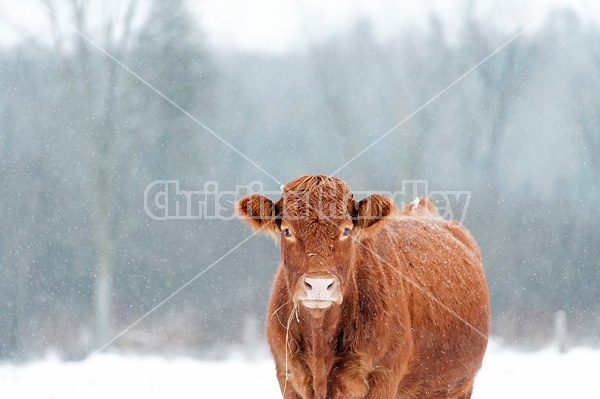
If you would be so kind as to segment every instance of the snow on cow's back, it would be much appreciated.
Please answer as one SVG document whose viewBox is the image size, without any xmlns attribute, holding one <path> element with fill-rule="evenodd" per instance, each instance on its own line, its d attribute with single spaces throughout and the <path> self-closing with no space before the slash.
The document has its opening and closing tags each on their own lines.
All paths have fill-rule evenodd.
<svg viewBox="0 0 600 399">
<path fill-rule="evenodd" d="M 400 210 L 400 213 L 405 216 L 411 216 L 434 217 L 441 217 L 437 209 L 433 203 L 429 198 L 423 197 L 417 197 L 410 203 Z"/>
<path fill-rule="evenodd" d="M 429 219 L 432 226 L 441 228 L 450 233 L 451 236 L 475 254 L 478 259 L 481 260 L 481 255 L 480 250 L 474 239 L 465 227 L 457 221 L 453 220 L 449 221 L 441 217 L 440 213 L 430 199 L 422 196 L 417 198 L 403 208 L 398 211 L 399 217 L 412 217 Z"/>
</svg>

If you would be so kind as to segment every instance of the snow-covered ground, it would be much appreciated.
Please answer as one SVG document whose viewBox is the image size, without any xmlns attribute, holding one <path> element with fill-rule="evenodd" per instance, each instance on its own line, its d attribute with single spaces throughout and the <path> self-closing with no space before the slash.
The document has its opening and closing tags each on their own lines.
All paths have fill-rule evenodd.
<svg viewBox="0 0 600 399">
<path fill-rule="evenodd" d="M 98 398 L 109 399 L 142 397 L 146 399 L 171 397 L 176 398 L 280 398 L 279 391 L 274 375 L 274 368 L 270 360 L 253 361 L 235 360 L 212 362 L 187 359 L 166 359 L 155 357 L 131 357 L 110 354 L 95 356 L 85 361 L 67 363 L 48 360 L 26 365 L 0 365 L 0 397 L 8 399 L 35 398 L 85 399 Z M 477 380 L 473 397 L 490 399 L 501 398 L 600 398 L 596 380 L 600 366 L 600 350 L 579 348 L 562 355 L 553 351 L 526 353 L 511 351 L 499 351 L 488 354 Z"/>
</svg>

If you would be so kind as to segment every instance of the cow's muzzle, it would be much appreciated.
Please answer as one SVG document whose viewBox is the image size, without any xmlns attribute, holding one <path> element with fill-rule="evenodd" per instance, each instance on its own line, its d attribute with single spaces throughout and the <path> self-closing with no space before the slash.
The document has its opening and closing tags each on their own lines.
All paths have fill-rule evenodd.
<svg viewBox="0 0 600 399">
<path fill-rule="evenodd" d="M 296 299 L 305 307 L 311 309 L 326 309 L 335 303 L 341 304 L 342 300 L 342 297 L 339 280 L 335 277 L 309 277 L 305 275 L 300 279 Z"/>
</svg>

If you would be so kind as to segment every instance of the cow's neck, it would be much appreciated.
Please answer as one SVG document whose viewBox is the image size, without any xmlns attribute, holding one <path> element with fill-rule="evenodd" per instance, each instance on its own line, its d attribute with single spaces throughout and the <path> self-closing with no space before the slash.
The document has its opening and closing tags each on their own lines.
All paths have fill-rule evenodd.
<svg viewBox="0 0 600 399">
<path fill-rule="evenodd" d="M 305 352 L 304 357 L 313 377 L 314 398 L 326 398 L 327 390 L 328 377 L 335 360 L 335 352 L 338 336 L 338 332 L 341 310 L 339 306 L 335 306 L 325 311 L 312 313 L 300 305 L 299 317 L 302 345 Z"/>
</svg>

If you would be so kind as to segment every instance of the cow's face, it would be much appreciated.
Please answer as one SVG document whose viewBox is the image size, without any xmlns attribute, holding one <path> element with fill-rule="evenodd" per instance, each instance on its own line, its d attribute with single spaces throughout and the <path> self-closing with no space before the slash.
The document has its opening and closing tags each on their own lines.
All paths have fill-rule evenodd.
<svg viewBox="0 0 600 399">
<path fill-rule="evenodd" d="M 342 303 L 355 264 L 354 260 L 356 252 L 362 245 L 361 240 L 376 228 L 372 227 L 378 221 L 392 212 L 394 206 L 391 200 L 379 195 L 372 195 L 359 202 L 355 201 L 349 188 L 341 179 L 334 177 L 306 175 L 295 179 L 283 186 L 281 198 L 275 203 L 261 195 L 255 194 L 244 197 L 237 204 L 237 212 L 250 223 L 254 229 L 280 236 L 282 265 L 291 297 L 294 302 L 319 314 L 325 309 Z"/>
</svg>

